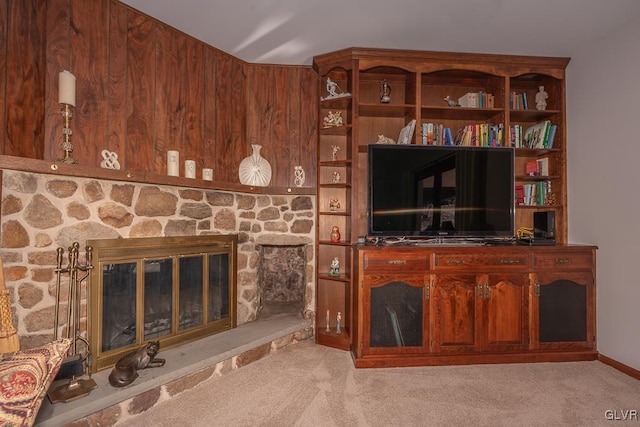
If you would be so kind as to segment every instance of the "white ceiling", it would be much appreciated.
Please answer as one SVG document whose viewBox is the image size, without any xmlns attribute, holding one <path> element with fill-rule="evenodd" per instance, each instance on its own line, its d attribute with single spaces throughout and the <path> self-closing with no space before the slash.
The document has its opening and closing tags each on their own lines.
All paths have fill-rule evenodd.
<svg viewBox="0 0 640 427">
<path fill-rule="evenodd" d="M 120 0 L 125 3 L 204 42 L 250 63 L 309 65 L 314 56 L 349 47 L 362 47 L 555 56 L 571 57 L 574 51 L 640 18 L 640 0 L 340 0 Z"/>
</svg>

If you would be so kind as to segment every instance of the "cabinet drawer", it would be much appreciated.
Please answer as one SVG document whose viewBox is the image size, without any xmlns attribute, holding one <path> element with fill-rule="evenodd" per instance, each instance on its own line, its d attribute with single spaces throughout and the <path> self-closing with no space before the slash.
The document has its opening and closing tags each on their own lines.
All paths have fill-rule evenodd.
<svg viewBox="0 0 640 427">
<path fill-rule="evenodd" d="M 591 269 L 593 265 L 593 258 L 591 252 L 561 252 L 563 253 L 547 254 L 534 254 L 534 268 L 538 269 L 543 268 L 550 268 L 555 270 L 560 269 L 564 269 L 568 270 L 573 269 Z"/>
<path fill-rule="evenodd" d="M 428 254 L 422 253 L 398 252 L 392 253 L 365 253 L 363 257 L 363 268 L 366 273 L 392 272 L 396 273 L 415 272 L 424 273 L 429 267 L 429 261 Z"/>
<path fill-rule="evenodd" d="M 496 268 L 515 269 L 525 269 L 529 268 L 530 260 L 526 253 L 518 254 L 509 253 L 497 254 L 450 254 L 435 254 L 435 270 L 455 269 L 467 267 L 473 267 L 477 268 L 486 267 L 490 267 L 495 270 Z"/>
</svg>

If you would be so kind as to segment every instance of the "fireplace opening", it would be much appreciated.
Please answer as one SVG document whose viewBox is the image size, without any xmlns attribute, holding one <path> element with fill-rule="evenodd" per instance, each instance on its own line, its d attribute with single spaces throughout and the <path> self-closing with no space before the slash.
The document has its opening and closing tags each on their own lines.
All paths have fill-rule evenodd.
<svg viewBox="0 0 640 427">
<path fill-rule="evenodd" d="M 159 340 L 162 348 L 172 347 L 200 337 L 227 330 L 236 326 L 235 299 L 237 282 L 236 269 L 237 235 L 216 235 L 212 236 L 96 240 L 87 242 L 93 249 L 95 259 L 91 285 L 90 338 L 94 361 L 93 372 L 109 367 L 125 354 L 150 340 Z"/>
<path fill-rule="evenodd" d="M 258 271 L 259 302 L 258 319 L 263 319 L 278 315 L 289 315 L 304 318 L 306 283 L 306 268 L 307 260 L 306 245 L 262 245 L 259 249 L 260 261 Z"/>
</svg>

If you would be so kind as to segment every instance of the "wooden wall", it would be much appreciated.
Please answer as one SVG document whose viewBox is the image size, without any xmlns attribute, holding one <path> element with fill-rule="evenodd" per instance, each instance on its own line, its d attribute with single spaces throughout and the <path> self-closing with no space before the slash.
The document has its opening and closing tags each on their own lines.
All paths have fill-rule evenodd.
<svg viewBox="0 0 640 427">
<path fill-rule="evenodd" d="M 177 149 L 182 160 L 195 159 L 199 167 L 213 167 L 216 182 L 238 182 L 237 169 L 241 160 L 251 153 L 250 145 L 255 142 L 263 146 L 262 154 L 273 166 L 272 186 L 286 187 L 293 185 L 293 166 L 302 164 L 307 176 L 305 187 L 315 186 L 317 100 L 318 96 L 317 74 L 309 67 L 249 64 L 180 32 L 115 0 L 0 0 L 0 121 L 4 130 L 0 136 L 0 154 L 54 161 L 63 154 L 60 148 L 62 123 L 58 102 L 58 72 L 67 69 L 76 76 L 76 107 L 72 123 L 74 151 L 71 155 L 83 165 L 100 166 L 102 149 L 117 152 L 122 169 L 166 175 L 166 150 Z"/>
</svg>

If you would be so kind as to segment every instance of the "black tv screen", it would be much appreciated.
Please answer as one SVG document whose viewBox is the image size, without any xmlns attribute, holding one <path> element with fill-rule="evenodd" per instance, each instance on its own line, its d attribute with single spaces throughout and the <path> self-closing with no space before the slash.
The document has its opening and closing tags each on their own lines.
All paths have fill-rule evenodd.
<svg viewBox="0 0 640 427">
<path fill-rule="evenodd" d="M 383 236 L 466 237 L 510 237 L 514 235 L 514 152 L 511 148 L 442 146 L 396 145 L 372 145 L 368 149 L 368 235 L 373 236 Z"/>
</svg>

